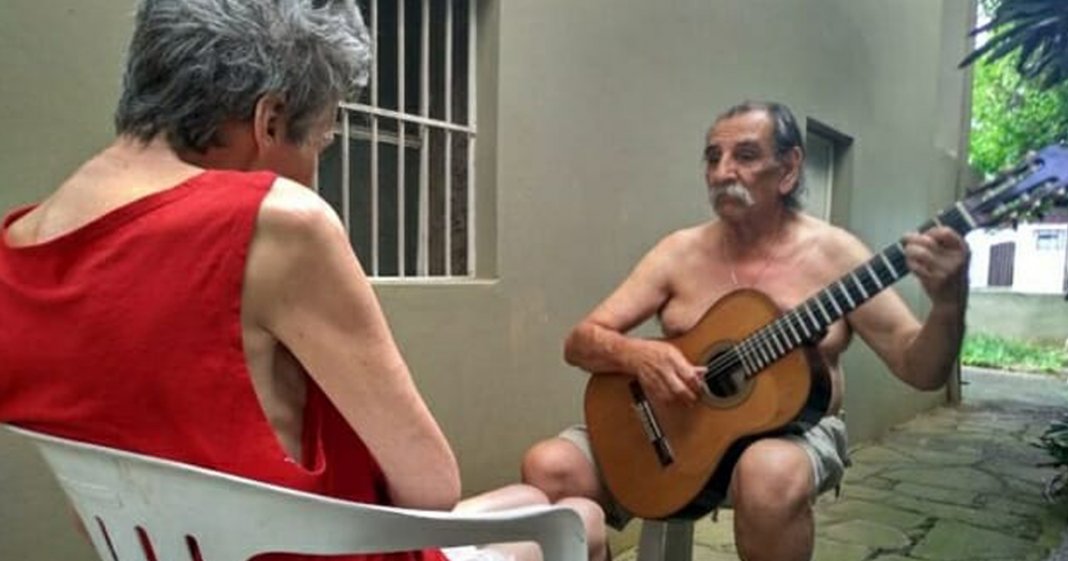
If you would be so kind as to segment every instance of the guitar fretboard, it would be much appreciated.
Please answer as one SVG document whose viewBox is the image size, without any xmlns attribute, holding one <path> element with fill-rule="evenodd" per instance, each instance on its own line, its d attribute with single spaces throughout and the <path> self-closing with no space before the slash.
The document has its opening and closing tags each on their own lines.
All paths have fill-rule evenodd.
<svg viewBox="0 0 1068 561">
<path fill-rule="evenodd" d="M 817 342 L 823 337 L 830 325 L 909 273 L 903 245 L 900 241 L 891 245 L 822 290 L 734 346 L 735 358 L 750 378 L 800 345 Z M 975 227 L 975 222 L 960 203 L 941 212 L 936 218 L 920 226 L 919 231 L 925 231 L 937 225 L 946 225 L 963 235 Z"/>
</svg>

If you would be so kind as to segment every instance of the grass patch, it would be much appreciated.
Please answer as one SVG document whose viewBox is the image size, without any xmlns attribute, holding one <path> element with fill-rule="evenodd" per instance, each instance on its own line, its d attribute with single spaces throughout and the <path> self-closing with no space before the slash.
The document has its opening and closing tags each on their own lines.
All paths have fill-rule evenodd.
<svg viewBox="0 0 1068 561">
<path fill-rule="evenodd" d="M 1056 373 L 1068 370 L 1068 354 L 1064 349 L 1050 345 L 1044 345 L 982 333 L 967 333 L 964 340 L 961 359 L 964 365 L 1023 371 Z"/>
</svg>

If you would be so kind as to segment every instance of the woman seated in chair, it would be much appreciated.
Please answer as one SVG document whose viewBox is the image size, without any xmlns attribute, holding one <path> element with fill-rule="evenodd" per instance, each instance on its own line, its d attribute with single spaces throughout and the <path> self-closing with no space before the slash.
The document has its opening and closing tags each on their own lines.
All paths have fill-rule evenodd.
<svg viewBox="0 0 1068 561">
<path fill-rule="evenodd" d="M 333 210 L 310 189 L 319 154 L 332 138 L 337 103 L 365 83 L 370 62 L 369 37 L 352 0 L 310 2 L 306 0 L 144 0 L 139 6 L 115 121 L 118 139 L 78 169 L 42 203 L 13 211 L 5 217 L 0 245 L 0 420 L 44 432 L 180 461 L 306 491 L 362 502 L 430 509 L 452 509 L 460 494 L 459 468 L 448 443 L 422 399 L 393 340 L 372 289 Z M 488 510 L 548 502 L 539 490 L 515 485 L 461 503 L 461 509 Z M 593 503 L 578 498 L 570 502 L 587 524 L 592 560 L 605 557 L 601 513 Z M 426 551 L 358 559 L 441 560 L 442 552 Z M 512 551 L 518 559 L 536 559 L 536 552 Z M 492 559 L 492 549 L 474 553 Z"/>
</svg>

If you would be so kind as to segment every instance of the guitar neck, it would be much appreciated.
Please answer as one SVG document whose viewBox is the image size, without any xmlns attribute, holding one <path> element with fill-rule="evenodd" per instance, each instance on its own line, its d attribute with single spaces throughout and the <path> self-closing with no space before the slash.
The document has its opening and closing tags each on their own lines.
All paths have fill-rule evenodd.
<svg viewBox="0 0 1068 561">
<path fill-rule="evenodd" d="M 800 345 L 814 343 L 822 339 L 829 326 L 908 274 L 903 243 L 899 240 L 803 302 L 752 334 L 734 347 L 749 376 L 753 376 Z M 963 206 L 958 203 L 941 212 L 933 219 L 920 226 L 918 230 L 922 232 L 939 225 L 951 227 L 962 236 L 975 227 L 975 222 Z"/>
</svg>

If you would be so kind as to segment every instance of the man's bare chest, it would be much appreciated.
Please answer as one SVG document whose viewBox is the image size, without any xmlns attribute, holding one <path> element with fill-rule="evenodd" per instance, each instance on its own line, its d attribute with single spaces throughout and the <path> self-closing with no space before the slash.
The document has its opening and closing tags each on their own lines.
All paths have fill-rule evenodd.
<svg viewBox="0 0 1068 561">
<path fill-rule="evenodd" d="M 771 264 L 755 275 L 753 267 L 735 270 L 723 265 L 702 267 L 679 275 L 673 284 L 670 296 L 660 311 L 659 317 L 665 336 L 674 336 L 685 332 L 694 326 L 713 305 L 732 292 L 744 289 L 757 291 L 765 295 L 778 311 L 786 311 L 798 305 L 826 286 L 825 274 L 812 268 L 800 259 L 789 259 L 779 263 Z"/>
</svg>

